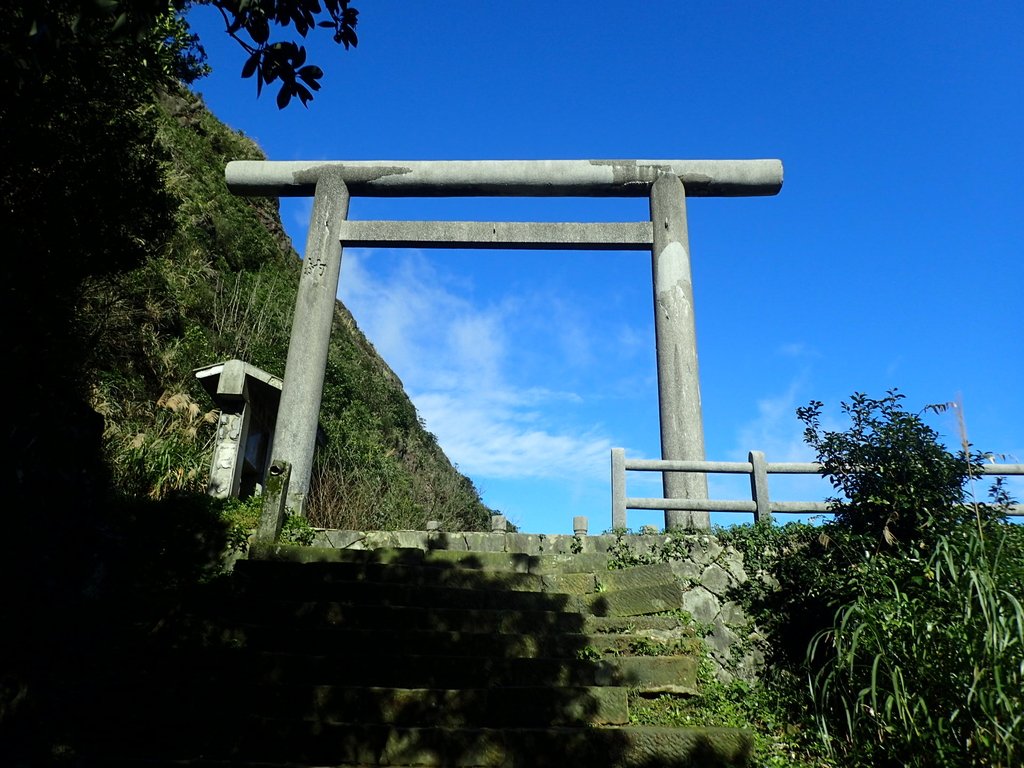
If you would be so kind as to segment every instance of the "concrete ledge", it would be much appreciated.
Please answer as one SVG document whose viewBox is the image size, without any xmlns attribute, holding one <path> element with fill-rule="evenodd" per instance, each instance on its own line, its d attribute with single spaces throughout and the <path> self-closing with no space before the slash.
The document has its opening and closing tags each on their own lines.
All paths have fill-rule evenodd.
<svg viewBox="0 0 1024 768">
<path fill-rule="evenodd" d="M 607 555 L 611 548 L 621 547 L 636 555 L 647 555 L 671 542 L 681 540 L 692 557 L 710 562 L 724 551 L 714 536 L 703 532 L 689 532 L 665 534 L 604 534 L 584 536 L 564 534 L 536 534 L 493 532 L 396 531 L 356 531 L 333 529 L 316 529 L 313 546 L 354 550 L 366 550 L 386 548 L 416 548 L 427 550 L 498 552 L 533 555 Z"/>
</svg>

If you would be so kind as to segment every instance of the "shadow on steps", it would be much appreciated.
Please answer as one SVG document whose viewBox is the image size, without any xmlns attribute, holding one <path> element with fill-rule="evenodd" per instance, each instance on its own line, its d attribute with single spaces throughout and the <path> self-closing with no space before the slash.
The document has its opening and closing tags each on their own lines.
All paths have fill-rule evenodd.
<svg viewBox="0 0 1024 768">
<path fill-rule="evenodd" d="M 273 560 L 241 562 L 233 576 L 189 589 L 170 614 L 155 615 L 144 606 L 113 606 L 104 641 L 84 649 L 70 666 L 78 671 L 58 697 L 61 721 L 69 724 L 53 762 L 77 766 L 120 764 L 343 766 L 736 766 L 749 760 L 750 737 L 733 730 L 610 727 L 627 723 L 626 687 L 642 682 L 639 676 L 593 654 L 578 595 L 511 589 L 510 572 L 485 570 L 483 559 L 464 554 L 457 562 L 425 562 L 421 553 L 365 551 L 348 562 L 295 562 L 316 557 L 313 551 Z M 601 613 L 601 599 L 590 601 L 591 613 Z"/>
</svg>

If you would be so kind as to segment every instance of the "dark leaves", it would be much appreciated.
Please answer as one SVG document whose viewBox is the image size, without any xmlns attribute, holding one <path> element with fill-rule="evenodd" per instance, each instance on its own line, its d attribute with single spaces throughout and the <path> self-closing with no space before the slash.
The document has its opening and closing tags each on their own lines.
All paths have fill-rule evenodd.
<svg viewBox="0 0 1024 768">
<path fill-rule="evenodd" d="M 288 105 L 292 97 L 292 90 L 285 84 L 280 90 L 276 99 L 278 108 L 283 109 Z"/>
<path fill-rule="evenodd" d="M 261 16 L 257 16 L 252 19 L 250 23 L 245 25 L 246 29 L 249 33 L 253 40 L 258 45 L 263 45 L 268 41 L 270 34 L 270 29 L 269 24 L 266 18 Z"/>
<path fill-rule="evenodd" d="M 255 72 L 260 62 L 261 54 L 257 51 L 249 56 L 246 62 L 243 66 L 241 74 L 242 78 L 250 78 Z"/>
<path fill-rule="evenodd" d="M 293 41 L 270 43 L 271 24 L 282 27 L 293 25 L 299 36 L 305 38 L 313 28 L 331 29 L 333 40 L 347 49 L 359 45 L 355 28 L 358 22 L 358 10 L 349 5 L 349 0 L 324 0 L 322 7 L 319 0 L 212 0 L 212 4 L 220 10 L 225 19 L 226 31 L 249 53 L 241 72 L 243 78 L 249 78 L 256 74 L 257 94 L 261 94 L 264 85 L 280 80 L 281 86 L 276 98 L 277 107 L 284 109 L 296 96 L 304 106 L 313 98 L 313 91 L 321 90 L 320 80 L 324 74 L 320 67 L 306 63 L 306 49 Z"/>
<path fill-rule="evenodd" d="M 317 81 L 323 77 L 323 72 L 318 66 L 312 65 L 308 65 L 298 70 L 298 76 L 308 85 L 314 90 L 320 90 L 320 85 Z"/>
</svg>

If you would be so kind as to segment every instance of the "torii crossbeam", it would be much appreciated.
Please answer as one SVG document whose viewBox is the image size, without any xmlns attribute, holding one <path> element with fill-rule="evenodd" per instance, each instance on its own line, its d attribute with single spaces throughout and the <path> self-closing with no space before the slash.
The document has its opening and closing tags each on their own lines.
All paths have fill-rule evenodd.
<svg viewBox="0 0 1024 768">
<path fill-rule="evenodd" d="M 288 506 L 302 515 L 309 486 L 328 347 L 343 246 L 388 247 L 592 250 L 650 250 L 652 254 L 662 458 L 673 460 L 704 460 L 704 447 L 685 197 L 773 196 L 782 188 L 782 161 L 768 160 L 514 160 L 492 161 L 233 161 L 226 168 L 227 187 L 237 195 L 315 197 L 287 360 L 273 449 L 275 457 L 292 463 Z M 386 197 L 509 196 L 649 197 L 651 217 L 647 222 L 599 223 L 347 221 L 350 196 Z M 705 475 L 665 473 L 663 480 L 666 498 L 708 498 Z M 709 528 L 709 513 L 666 511 L 666 528 Z"/>
</svg>

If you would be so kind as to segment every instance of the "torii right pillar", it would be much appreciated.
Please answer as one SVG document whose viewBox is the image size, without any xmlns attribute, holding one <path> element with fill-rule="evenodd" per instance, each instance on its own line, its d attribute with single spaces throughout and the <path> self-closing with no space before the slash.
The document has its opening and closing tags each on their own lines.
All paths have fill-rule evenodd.
<svg viewBox="0 0 1024 768">
<path fill-rule="evenodd" d="M 650 209 L 653 229 L 652 264 L 662 460 L 702 461 L 705 457 L 693 294 L 684 185 L 676 174 L 667 173 L 660 176 L 651 186 Z M 707 476 L 702 473 L 666 472 L 662 474 L 665 499 L 708 499 Z M 683 528 L 710 529 L 709 511 L 665 510 L 665 530 Z"/>
</svg>

